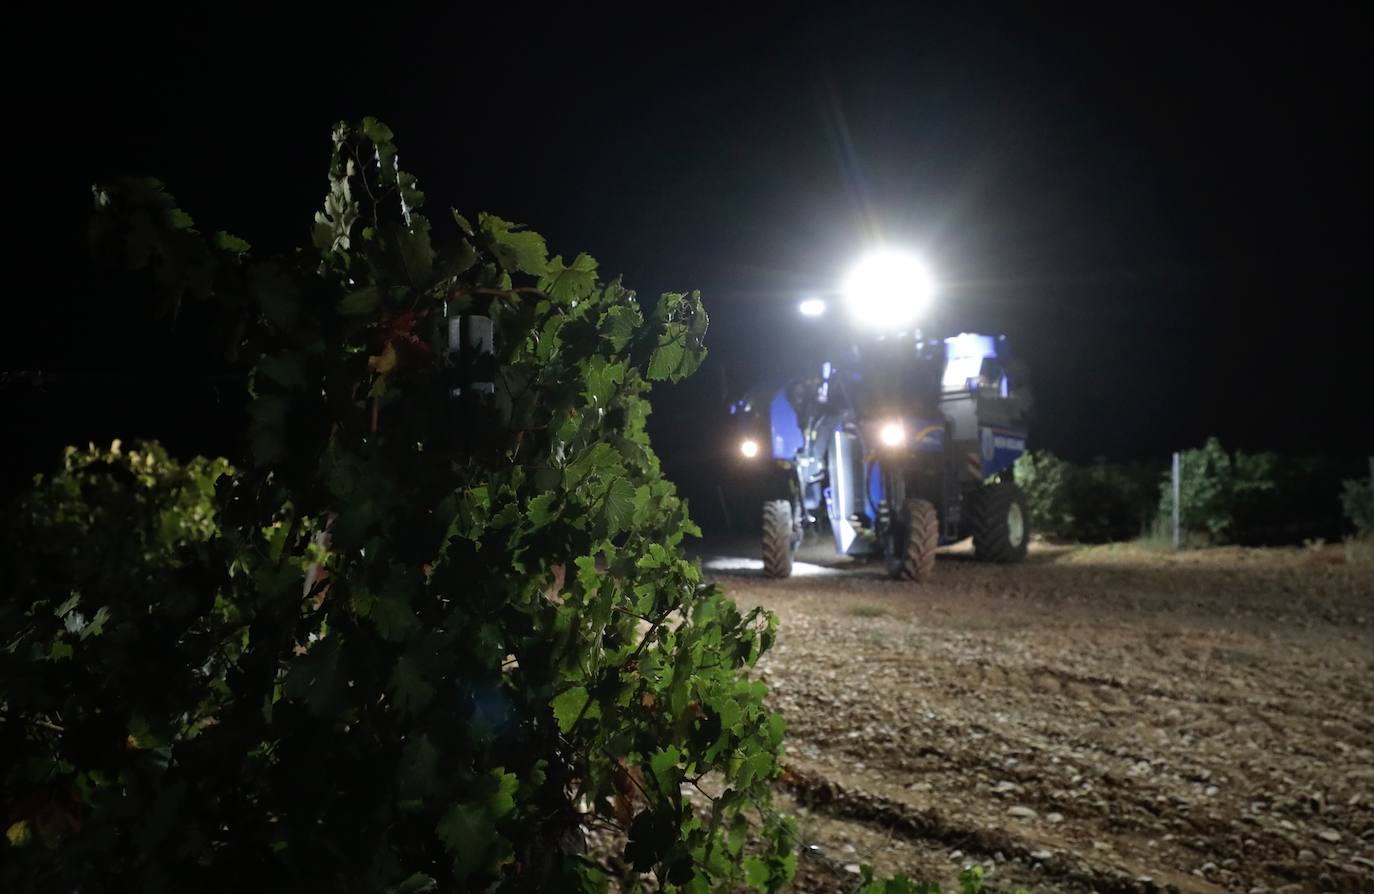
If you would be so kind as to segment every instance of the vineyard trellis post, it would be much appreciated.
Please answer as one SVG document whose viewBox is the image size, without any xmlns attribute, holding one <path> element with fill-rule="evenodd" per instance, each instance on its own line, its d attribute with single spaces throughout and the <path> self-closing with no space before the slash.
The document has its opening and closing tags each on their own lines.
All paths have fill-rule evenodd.
<svg viewBox="0 0 1374 894">
<path fill-rule="evenodd" d="M 1180 543 L 1180 504 L 1181 456 L 1179 452 L 1175 451 L 1172 456 L 1172 546 L 1174 550 L 1178 550 Z M 1374 458 L 1370 461 L 1374 464 Z"/>
</svg>

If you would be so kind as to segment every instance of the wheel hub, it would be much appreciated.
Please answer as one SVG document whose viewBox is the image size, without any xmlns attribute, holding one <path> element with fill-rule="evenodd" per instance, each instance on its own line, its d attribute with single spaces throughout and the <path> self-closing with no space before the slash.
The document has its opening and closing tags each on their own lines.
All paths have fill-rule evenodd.
<svg viewBox="0 0 1374 894">
<path fill-rule="evenodd" d="M 1008 539 L 1012 547 L 1019 548 L 1024 541 L 1025 533 L 1024 517 L 1021 507 L 1018 503 L 1013 502 L 1008 510 L 1007 519 Z"/>
</svg>

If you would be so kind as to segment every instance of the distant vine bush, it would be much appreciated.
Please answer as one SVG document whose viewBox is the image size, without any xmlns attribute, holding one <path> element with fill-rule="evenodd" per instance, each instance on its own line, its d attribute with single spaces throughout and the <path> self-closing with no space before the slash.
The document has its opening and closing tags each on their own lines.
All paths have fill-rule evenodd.
<svg viewBox="0 0 1374 894">
<path fill-rule="evenodd" d="M 1342 484 L 1341 502 L 1345 518 L 1361 537 L 1374 535 L 1374 478 L 1344 480 Z"/>
<path fill-rule="evenodd" d="M 1332 456 L 1283 456 L 1270 452 L 1249 453 L 1225 448 L 1217 438 L 1209 438 L 1201 447 L 1181 452 L 1180 522 L 1185 541 L 1198 545 L 1215 544 L 1269 545 L 1304 543 L 1339 538 L 1343 526 L 1332 495 L 1343 488 L 1341 499 L 1347 521 L 1359 532 L 1362 520 L 1374 515 L 1364 510 L 1367 490 L 1362 480 L 1342 480 L 1348 467 Z M 1166 544 L 1172 532 L 1172 476 L 1165 463 L 1070 463 L 1047 451 L 1031 451 L 1016 460 L 1015 479 L 1025 495 L 1038 532 L 1052 540 L 1094 543 L 1131 539 L 1147 532 Z"/>
<path fill-rule="evenodd" d="M 1047 451 L 1031 451 L 1018 458 L 1014 469 L 1015 479 L 1025 496 L 1037 531 L 1054 540 L 1097 543 L 1130 539 L 1140 535 L 1155 511 L 1154 472 L 1147 467 L 1102 463 L 1086 466 L 1070 463 Z"/>
<path fill-rule="evenodd" d="M 1074 517 L 1067 496 L 1068 482 L 1074 471 L 1072 465 L 1047 451 L 1030 451 L 1017 458 L 1014 469 L 1015 479 L 1025 498 L 1037 532 L 1052 539 L 1075 540 Z"/>
<path fill-rule="evenodd" d="M 497 217 L 451 215 L 448 239 L 421 214 L 424 200 L 385 126 L 372 119 L 334 129 L 328 194 L 307 247 L 285 257 L 259 258 L 235 235 L 201 233 L 156 180 L 97 187 L 92 239 L 97 255 L 146 274 L 169 303 L 211 301 L 224 315 L 232 349 L 249 370 L 248 461 L 236 472 L 220 459 L 175 463 L 153 446 L 74 453 L 6 517 L 0 661 L 5 839 L 0 844 L 0 890 L 224 890 L 447 891 L 606 890 L 608 869 L 586 852 L 584 831 L 596 825 L 625 834 L 626 886 L 692 892 L 742 887 L 777 891 L 794 872 L 793 827 L 768 807 L 784 727 L 746 672 L 774 640 L 775 619 L 760 610 L 741 613 L 682 556 L 682 538 L 697 532 L 649 445 L 644 428 L 651 382 L 680 380 L 701 363 L 707 318 L 696 294 L 666 294 L 644 303 L 617 281 L 602 282 L 590 256 L 549 257 L 541 236 Z M 452 354 L 449 320 L 490 318 L 494 354 Z"/>
<path fill-rule="evenodd" d="M 1182 530 L 1193 542 L 1255 545 L 1293 543 L 1339 536 L 1342 527 L 1335 500 L 1340 484 L 1340 465 L 1328 457 L 1286 457 L 1270 452 L 1251 453 L 1226 449 L 1217 438 L 1209 438 L 1202 447 L 1181 452 L 1180 521 Z M 1165 530 L 1171 518 L 1173 501 L 1170 476 L 1167 471 L 1161 476 L 1158 526 Z"/>
</svg>

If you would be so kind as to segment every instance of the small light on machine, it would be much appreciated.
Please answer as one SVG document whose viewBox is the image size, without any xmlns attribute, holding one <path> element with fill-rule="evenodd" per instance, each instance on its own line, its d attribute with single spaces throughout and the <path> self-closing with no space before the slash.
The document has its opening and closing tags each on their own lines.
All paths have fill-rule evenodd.
<svg viewBox="0 0 1374 894">
<path fill-rule="evenodd" d="M 880 430 L 879 435 L 881 441 L 885 446 L 892 447 L 897 447 L 901 446 L 905 443 L 906 437 L 904 426 L 899 422 L 894 421 L 883 424 Z"/>
<path fill-rule="evenodd" d="M 826 305 L 824 301 L 816 298 L 812 298 L 801 301 L 799 308 L 802 315 L 812 317 L 823 315 L 826 310 Z"/>
<path fill-rule="evenodd" d="M 740 445 L 740 451 L 743 456 L 751 459 L 757 456 L 759 452 L 759 446 L 758 442 L 752 439 L 744 439 Z"/>
</svg>

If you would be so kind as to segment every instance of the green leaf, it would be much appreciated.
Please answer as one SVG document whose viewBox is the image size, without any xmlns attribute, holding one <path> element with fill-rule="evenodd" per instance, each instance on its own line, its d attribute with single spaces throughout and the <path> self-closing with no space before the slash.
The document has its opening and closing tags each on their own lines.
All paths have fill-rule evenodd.
<svg viewBox="0 0 1374 894">
<path fill-rule="evenodd" d="M 524 230 L 521 226 L 484 213 L 479 215 L 479 227 L 490 243 L 490 248 L 503 268 L 510 272 L 521 272 L 542 277 L 548 269 L 547 250 L 543 237 L 536 233 Z"/>
<path fill-rule="evenodd" d="M 526 513 L 526 517 L 532 526 L 536 528 L 544 526 L 556 517 L 558 511 L 554 508 L 557 498 L 557 494 L 551 492 L 538 495 L 531 500 Z"/>
<path fill-rule="evenodd" d="M 434 275 L 437 281 L 447 280 L 461 275 L 471 269 L 478 259 L 477 251 L 470 242 L 465 239 L 460 241 L 455 245 L 449 245 L 437 253 L 434 263 Z"/>
<path fill-rule="evenodd" d="M 372 314 L 380 304 L 381 298 L 380 290 L 374 285 L 368 285 L 350 292 L 340 301 L 338 306 L 339 312 L 347 316 L 364 316 Z"/>
<path fill-rule="evenodd" d="M 623 383 L 626 369 L 623 363 L 608 363 L 597 357 L 593 362 L 589 363 L 584 371 L 585 383 L 585 394 L 588 402 L 594 406 L 603 408 L 609 404 L 615 391 L 615 386 Z"/>
<path fill-rule="evenodd" d="M 766 891 L 771 875 L 771 871 L 767 863 L 756 857 L 750 856 L 745 859 L 744 864 L 747 883 L 761 891 Z"/>
<path fill-rule="evenodd" d="M 564 487 L 570 489 L 575 488 L 593 474 L 601 474 L 618 467 L 619 463 L 616 451 L 609 444 L 599 441 L 582 451 L 573 462 L 569 464 L 565 472 Z"/>
<path fill-rule="evenodd" d="M 54 615 L 60 618 L 64 618 L 69 613 L 80 603 L 81 597 L 79 593 L 72 593 L 70 596 L 54 609 Z"/>
<path fill-rule="evenodd" d="M 351 228 L 358 220 L 360 213 L 359 204 L 353 199 L 348 175 L 341 170 L 330 180 L 330 192 L 326 195 L 324 208 L 315 214 L 314 244 L 324 253 L 347 251 L 351 245 Z"/>
<path fill-rule="evenodd" d="M 435 789 L 437 781 L 436 775 L 439 761 L 438 752 L 427 735 L 420 734 L 407 742 L 401 753 L 397 778 L 399 793 L 403 800 L 421 800 Z"/>
<path fill-rule="evenodd" d="M 485 809 L 478 805 L 458 803 L 452 806 L 445 814 L 436 827 L 436 833 L 454 859 L 454 874 L 460 881 L 486 867 L 488 852 L 497 840 L 497 834 Z"/>
<path fill-rule="evenodd" d="M 600 583 L 601 577 L 595 558 L 588 556 L 581 556 L 576 559 L 574 564 L 577 569 L 577 580 L 584 590 L 591 592 L 597 590 Z"/>
<path fill-rule="evenodd" d="M 757 781 L 769 779 L 775 767 L 774 759 L 772 755 L 766 752 L 759 752 L 751 755 L 744 760 L 738 773 L 733 780 L 734 786 L 738 789 L 743 789 Z"/>
<path fill-rule="evenodd" d="M 413 716 L 425 708 L 435 695 L 435 688 L 423 677 L 416 662 L 410 656 L 404 656 L 397 661 L 390 680 L 389 689 L 399 710 L 405 715 Z"/>
<path fill-rule="evenodd" d="M 332 251 L 335 246 L 335 236 L 334 229 L 321 213 L 312 224 L 311 232 L 312 244 L 322 252 Z"/>
<path fill-rule="evenodd" d="M 292 409 L 290 401 L 280 395 L 268 395 L 255 398 L 248 406 L 254 459 L 259 466 L 269 465 L 284 459 L 286 455 L 286 434 L 288 418 Z"/>
<path fill-rule="evenodd" d="M 681 340 L 673 339 L 662 343 L 652 352 L 646 378 L 657 381 L 680 378 L 679 372 L 684 365 L 685 353 Z"/>
<path fill-rule="evenodd" d="M 251 267 L 250 288 L 266 319 L 280 330 L 290 330 L 294 328 L 299 312 L 299 293 L 297 287 L 286 274 L 274 265 L 261 264 Z"/>
<path fill-rule="evenodd" d="M 108 606 L 101 606 L 97 611 L 92 620 L 81 629 L 78 634 L 80 639 L 84 640 L 92 636 L 97 636 L 103 633 L 104 625 L 108 619 L 110 614 Z"/>
<path fill-rule="evenodd" d="M 335 711 L 342 695 L 343 685 L 339 671 L 340 658 L 337 639 L 327 637 L 310 645 L 304 654 L 296 657 L 292 661 L 285 680 L 284 691 L 288 698 L 305 702 L 314 714 L 325 717 Z"/>
<path fill-rule="evenodd" d="M 539 281 L 538 288 L 556 302 L 564 304 L 583 300 L 593 293 L 596 283 L 597 265 L 595 260 L 586 254 L 579 254 L 570 265 L 564 265 L 561 255 L 555 257 L 547 263 L 547 270 Z"/>
<path fill-rule="evenodd" d="M 435 256 L 427 226 L 397 227 L 392 231 L 392 237 L 396 243 L 399 258 L 407 280 L 415 289 L 425 289 L 431 284 Z"/>
<path fill-rule="evenodd" d="M 13 823 L 7 827 L 6 838 L 12 848 L 23 848 L 32 840 L 32 829 L 27 821 L 21 820 Z"/>
<path fill-rule="evenodd" d="M 680 776 L 678 765 L 681 755 L 677 747 L 669 746 L 665 749 L 661 749 L 653 754 L 650 759 L 650 768 L 654 778 L 663 793 L 669 795 L 677 790 L 680 783 Z"/>
<path fill-rule="evenodd" d="M 392 642 L 401 642 L 417 629 L 417 620 L 408 594 L 403 592 L 382 593 L 371 605 L 369 616 L 383 639 Z"/>
<path fill-rule="evenodd" d="M 424 195 L 416 186 L 416 177 L 404 171 L 396 171 L 396 184 L 402 199 L 404 211 L 409 221 L 414 221 L 418 219 L 414 213 L 420 209 L 424 202 Z"/>
<path fill-rule="evenodd" d="M 250 244 L 245 240 L 221 230 L 216 232 L 212 238 L 211 242 L 216 249 L 238 255 L 247 254 L 251 249 Z"/>
<path fill-rule="evenodd" d="M 260 374 L 284 388 L 302 390 L 306 388 L 305 370 L 306 360 L 301 352 L 284 352 L 276 354 L 264 356 L 256 369 Z"/>
<path fill-rule="evenodd" d="M 394 135 L 388 126 L 373 117 L 364 117 L 362 124 L 363 134 L 371 141 L 375 143 L 388 143 L 393 141 Z"/>
<path fill-rule="evenodd" d="M 624 478 L 616 478 L 609 486 L 606 495 L 606 515 L 609 528 L 614 533 L 626 529 L 633 520 L 635 491 L 634 486 Z"/>
<path fill-rule="evenodd" d="M 738 703 L 732 698 L 724 698 L 712 704 L 719 714 L 722 730 L 732 732 L 737 731 L 741 716 L 741 711 Z"/>
<path fill-rule="evenodd" d="M 554 698 L 551 704 L 560 729 L 565 734 L 569 733 L 589 700 L 588 692 L 584 687 L 576 686 L 563 692 Z M 587 712 L 588 717 L 600 716 L 593 705 Z"/>
<path fill-rule="evenodd" d="M 435 879 L 422 873 L 415 873 L 403 881 L 392 890 L 397 894 L 426 894 L 437 889 L 437 883 Z"/>
<path fill-rule="evenodd" d="M 633 515 L 636 523 L 641 523 L 646 520 L 646 515 L 651 497 L 651 491 L 649 485 L 641 485 L 635 489 L 633 505 Z"/>
<path fill-rule="evenodd" d="M 454 859 L 454 873 L 461 880 L 481 871 L 494 872 L 513 858 L 512 844 L 497 831 L 497 823 L 514 809 L 513 795 L 519 786 L 515 776 L 495 767 L 480 787 L 487 790 L 480 803 L 462 802 L 452 805 L 436 828 L 436 833 Z"/>
<path fill-rule="evenodd" d="M 515 807 L 514 797 L 519 787 L 519 782 L 516 776 L 512 773 L 503 772 L 503 768 L 498 768 L 491 770 L 490 779 L 494 786 L 487 799 L 487 809 L 492 817 L 498 819 L 504 817 L 513 811 Z"/>
<path fill-rule="evenodd" d="M 642 323 L 642 316 L 636 308 L 624 305 L 611 307 L 603 316 L 601 324 L 601 335 L 611 343 L 613 349 L 617 351 L 623 350 L 630 341 L 636 330 Z"/>
<path fill-rule="evenodd" d="M 703 873 L 699 873 L 689 881 L 679 887 L 680 894 L 711 894 L 711 886 L 707 875 Z"/>
</svg>

